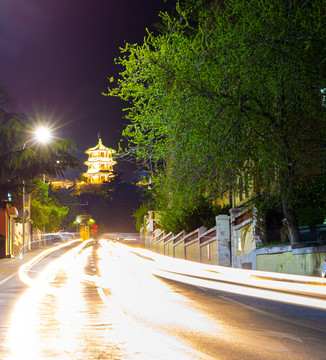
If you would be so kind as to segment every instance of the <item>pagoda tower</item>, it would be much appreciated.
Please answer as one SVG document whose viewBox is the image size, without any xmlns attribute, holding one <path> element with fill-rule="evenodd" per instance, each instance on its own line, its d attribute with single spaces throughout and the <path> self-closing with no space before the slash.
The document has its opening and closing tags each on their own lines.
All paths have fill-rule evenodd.
<svg viewBox="0 0 326 360">
<path fill-rule="evenodd" d="M 89 155 L 88 160 L 84 164 L 88 166 L 87 172 L 83 174 L 87 179 L 87 183 L 93 183 L 93 184 L 106 182 L 110 182 L 114 177 L 113 170 L 113 165 L 117 164 L 113 159 L 113 155 L 116 151 L 103 145 L 100 136 L 99 141 L 96 146 L 85 151 Z"/>
</svg>

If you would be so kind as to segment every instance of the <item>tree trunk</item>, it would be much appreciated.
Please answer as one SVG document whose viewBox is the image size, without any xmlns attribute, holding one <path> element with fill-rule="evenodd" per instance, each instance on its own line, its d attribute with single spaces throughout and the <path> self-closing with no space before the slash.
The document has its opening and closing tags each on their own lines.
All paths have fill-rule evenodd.
<svg viewBox="0 0 326 360">
<path fill-rule="evenodd" d="M 283 225 L 287 234 L 288 234 L 289 240 L 291 244 L 296 244 L 298 243 L 300 238 L 300 234 L 296 215 L 295 211 L 292 208 L 283 194 L 282 199 L 282 204 L 283 212 L 284 216 Z"/>
</svg>

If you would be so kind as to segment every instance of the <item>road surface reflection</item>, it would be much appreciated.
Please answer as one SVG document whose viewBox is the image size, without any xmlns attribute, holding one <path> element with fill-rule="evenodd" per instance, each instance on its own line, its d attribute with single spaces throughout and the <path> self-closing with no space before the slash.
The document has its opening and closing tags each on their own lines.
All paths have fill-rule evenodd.
<svg viewBox="0 0 326 360">
<path fill-rule="evenodd" d="M 221 291 L 243 294 L 321 308 L 325 309 L 325 281 L 321 279 L 212 266 L 170 258 L 141 249 L 131 248 L 118 243 L 102 240 L 100 246 L 87 241 L 60 256 L 51 250 L 38 256 L 20 269 L 21 280 L 29 286 L 16 304 L 12 313 L 7 337 L 5 360 L 31 360 L 58 359 L 62 360 L 103 359 L 134 359 L 138 360 L 157 359 L 181 360 L 246 359 L 282 360 L 287 359 L 305 360 L 310 359 L 321 359 L 320 354 L 324 354 L 324 330 L 309 327 L 304 331 L 296 325 L 285 325 L 282 318 L 273 322 L 259 310 L 243 310 L 229 301 L 207 296 L 197 292 L 180 293 L 186 289 L 163 282 L 162 277 Z M 308 356 L 313 351 L 316 355 Z"/>
<path fill-rule="evenodd" d="M 177 336 L 180 329 L 194 333 L 202 333 L 228 337 L 227 326 L 212 321 L 206 316 L 193 308 L 187 299 L 180 294 L 175 292 L 158 278 L 152 275 L 153 262 L 144 260 L 128 251 L 124 247 L 103 241 L 101 247 L 79 247 L 69 251 L 57 259 L 53 261 L 36 276 L 31 270 L 36 271 L 32 268 L 25 267 L 21 273 L 22 277 L 30 286 L 17 303 L 11 317 L 10 327 L 8 333 L 8 360 L 70 359 L 211 359 L 192 348 Z"/>
</svg>

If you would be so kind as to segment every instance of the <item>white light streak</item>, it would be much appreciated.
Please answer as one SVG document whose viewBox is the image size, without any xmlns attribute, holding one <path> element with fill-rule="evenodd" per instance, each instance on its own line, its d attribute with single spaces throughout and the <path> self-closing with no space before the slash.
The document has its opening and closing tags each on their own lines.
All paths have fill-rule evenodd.
<svg viewBox="0 0 326 360">
<path fill-rule="evenodd" d="M 210 289 L 234 293 L 290 303 L 294 304 L 326 309 L 326 280 L 321 278 L 279 273 L 266 272 L 209 265 L 188 261 L 181 259 L 177 259 L 154 253 L 148 250 L 138 248 L 130 250 L 146 258 L 152 258 L 155 262 L 153 273 L 164 278 Z M 120 243 L 119 246 L 125 246 Z"/>
</svg>

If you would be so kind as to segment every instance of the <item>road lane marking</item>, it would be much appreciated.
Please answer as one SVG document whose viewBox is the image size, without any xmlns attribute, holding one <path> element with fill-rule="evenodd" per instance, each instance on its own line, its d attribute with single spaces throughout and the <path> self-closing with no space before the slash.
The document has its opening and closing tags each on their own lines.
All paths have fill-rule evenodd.
<svg viewBox="0 0 326 360">
<path fill-rule="evenodd" d="M 17 272 L 15 272 L 15 273 L 7 277 L 1 281 L 0 282 L 0 286 L 7 281 L 17 274 Z"/>
</svg>

